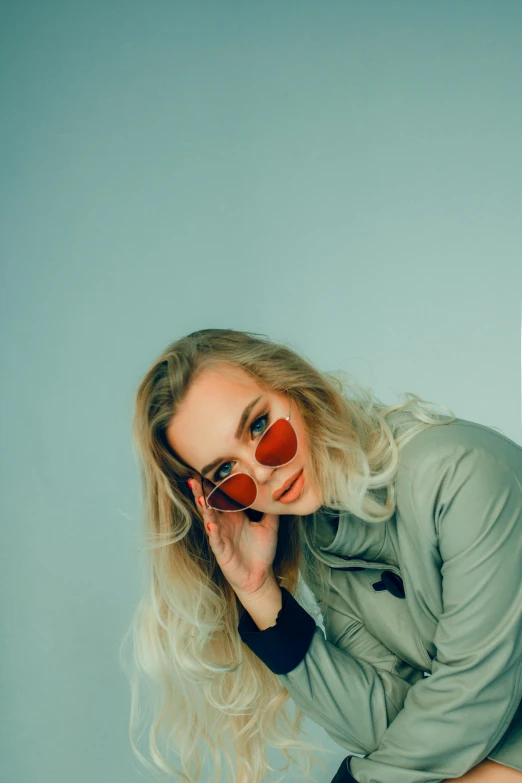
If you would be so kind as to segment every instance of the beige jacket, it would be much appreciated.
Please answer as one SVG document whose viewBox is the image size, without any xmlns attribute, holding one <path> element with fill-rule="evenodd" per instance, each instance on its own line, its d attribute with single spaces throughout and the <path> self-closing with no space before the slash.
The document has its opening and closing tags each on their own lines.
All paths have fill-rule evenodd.
<svg viewBox="0 0 522 783">
<path fill-rule="evenodd" d="M 362 783 L 435 783 L 462 775 L 486 757 L 522 771 L 522 447 L 491 428 L 461 418 L 449 424 L 425 429 L 402 448 L 396 481 L 397 509 L 386 523 L 367 523 L 343 511 L 336 522 L 320 508 L 315 539 L 304 533 L 315 554 L 331 568 L 324 632 L 288 591 L 283 590 L 284 601 L 275 626 L 260 632 L 245 612 L 238 627 L 242 639 L 274 671 L 297 705 L 341 746 L 366 758 L 348 757 L 345 777 L 334 778 Z M 388 418 L 396 435 L 404 431 L 399 425 L 412 420 L 412 413 L 403 411 Z M 311 530 L 311 516 L 305 520 L 305 531 Z"/>
</svg>

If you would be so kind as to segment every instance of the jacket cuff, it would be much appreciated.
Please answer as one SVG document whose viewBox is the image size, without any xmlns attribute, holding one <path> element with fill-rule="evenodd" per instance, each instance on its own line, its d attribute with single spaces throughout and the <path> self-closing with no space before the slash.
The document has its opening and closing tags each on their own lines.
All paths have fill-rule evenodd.
<svg viewBox="0 0 522 783">
<path fill-rule="evenodd" d="M 313 617 L 300 605 L 286 588 L 281 587 L 282 597 L 282 609 L 277 613 L 276 624 L 260 631 L 246 610 L 242 613 L 238 626 L 238 631 L 242 640 L 265 664 L 274 674 L 286 674 L 293 670 L 305 657 L 315 632 L 316 623 Z"/>
<path fill-rule="evenodd" d="M 351 774 L 349 765 L 352 757 L 351 755 L 343 759 L 343 760 L 331 783 L 358 783 L 355 778 Z"/>
</svg>

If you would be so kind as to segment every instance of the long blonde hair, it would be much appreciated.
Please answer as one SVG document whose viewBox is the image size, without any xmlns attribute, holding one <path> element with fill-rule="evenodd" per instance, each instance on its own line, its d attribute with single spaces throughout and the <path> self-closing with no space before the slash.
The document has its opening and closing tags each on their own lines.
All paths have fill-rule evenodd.
<svg viewBox="0 0 522 783">
<path fill-rule="evenodd" d="M 289 346 L 255 333 L 225 329 L 201 329 L 170 344 L 148 369 L 137 390 L 132 428 L 138 451 L 143 497 L 142 545 L 148 553 L 147 585 L 120 647 L 120 660 L 131 685 L 129 741 L 137 758 L 156 775 L 159 769 L 191 783 L 199 782 L 202 768 L 200 742 L 211 754 L 215 783 L 221 781 L 222 755 L 228 768 L 226 779 L 232 783 L 261 783 L 273 768 L 267 763 L 265 742 L 281 750 L 286 758 L 285 773 L 292 759 L 302 770 L 301 760 L 304 755 L 308 782 L 312 760 L 325 769 L 323 761 L 309 751 L 333 752 L 301 739 L 304 714 L 296 705 L 294 720 L 287 713 L 289 694 L 275 675 L 239 638 L 238 625 L 243 608 L 217 564 L 186 480 L 194 473 L 173 451 L 166 438 L 166 430 L 194 380 L 207 368 L 225 363 L 241 368 L 266 389 L 286 393 L 301 412 L 310 442 L 310 471 L 324 492 L 324 507 L 349 511 L 368 522 L 380 523 L 390 518 L 396 509 L 394 481 L 400 448 L 421 429 L 455 420 L 444 421 L 425 409 L 432 404 L 408 392 L 404 403 L 387 407 L 343 372 L 321 372 Z M 303 592 L 303 584 L 310 588 L 323 615 L 327 608 L 328 567 L 312 555 L 303 535 L 306 525 L 316 520 L 313 516 L 281 515 L 273 569 L 275 577 L 314 617 L 320 617 Z M 150 765 L 134 742 L 140 717 L 139 681 L 145 678 L 153 702 L 149 733 L 149 750 L 155 766 Z M 418 421 L 395 440 L 386 417 L 407 407 Z M 161 736 L 168 752 L 173 750 L 180 759 L 181 769 L 172 766 L 157 744 Z M 386 505 L 379 503 L 372 490 L 387 487 Z M 124 656 L 129 640 L 133 642 L 128 662 Z M 289 749 L 299 750 L 296 759 Z"/>
</svg>

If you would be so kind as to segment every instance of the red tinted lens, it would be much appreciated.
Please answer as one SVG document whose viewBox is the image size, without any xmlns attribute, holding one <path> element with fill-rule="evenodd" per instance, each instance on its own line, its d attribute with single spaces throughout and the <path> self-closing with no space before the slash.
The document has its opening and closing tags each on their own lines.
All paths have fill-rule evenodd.
<svg viewBox="0 0 522 783">
<path fill-rule="evenodd" d="M 258 462 L 266 466 L 277 467 L 285 464 L 291 461 L 295 456 L 297 452 L 297 436 L 293 427 L 287 419 L 279 419 L 272 424 L 260 440 L 255 455 Z"/>
<path fill-rule="evenodd" d="M 221 511 L 238 511 L 252 505 L 256 497 L 256 485 L 251 477 L 243 473 L 233 475 L 227 479 L 211 492 L 207 499 L 210 505 Z"/>
</svg>

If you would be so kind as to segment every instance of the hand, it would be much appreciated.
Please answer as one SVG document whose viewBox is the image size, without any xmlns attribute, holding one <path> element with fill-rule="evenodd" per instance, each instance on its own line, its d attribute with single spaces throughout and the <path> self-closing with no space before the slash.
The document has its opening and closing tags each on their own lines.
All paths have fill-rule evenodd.
<svg viewBox="0 0 522 783">
<path fill-rule="evenodd" d="M 196 500 L 203 495 L 200 479 L 192 478 L 190 483 L 196 502 L 196 507 L 198 514 L 202 520 L 209 538 L 210 545 L 225 577 L 237 594 L 246 595 L 254 595 L 261 589 L 269 577 L 273 575 L 272 566 L 276 551 L 279 523 L 279 515 L 271 514 L 264 514 L 262 521 L 257 523 L 251 522 L 243 511 L 229 513 L 201 507 Z M 206 526 L 210 524 L 210 532 Z"/>
<path fill-rule="evenodd" d="M 458 778 L 444 779 L 443 783 L 515 783 L 518 781 L 522 783 L 522 772 L 489 759 L 484 759 L 483 761 Z"/>
</svg>

